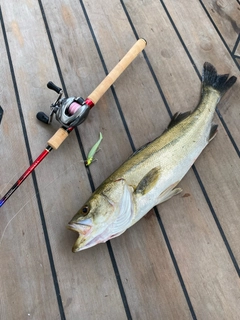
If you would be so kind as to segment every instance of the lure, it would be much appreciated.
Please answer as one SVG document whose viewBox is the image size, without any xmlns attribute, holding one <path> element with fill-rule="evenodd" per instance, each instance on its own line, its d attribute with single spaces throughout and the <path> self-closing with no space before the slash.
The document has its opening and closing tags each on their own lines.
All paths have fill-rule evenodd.
<svg viewBox="0 0 240 320">
<path fill-rule="evenodd" d="M 94 160 L 94 156 L 95 154 L 98 150 L 98 148 L 103 138 L 102 134 L 101 133 L 100 131 L 100 135 L 99 139 L 93 146 L 90 150 L 87 157 L 87 160 L 84 161 L 86 167 L 90 165 Z"/>
</svg>

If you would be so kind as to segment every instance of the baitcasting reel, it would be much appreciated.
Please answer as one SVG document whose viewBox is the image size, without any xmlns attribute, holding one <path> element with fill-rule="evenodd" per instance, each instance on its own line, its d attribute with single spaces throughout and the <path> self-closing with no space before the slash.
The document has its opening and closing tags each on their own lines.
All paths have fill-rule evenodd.
<svg viewBox="0 0 240 320">
<path fill-rule="evenodd" d="M 53 116 L 55 113 L 56 120 L 61 124 L 64 129 L 66 129 L 80 125 L 87 117 L 90 110 L 89 106 L 82 97 L 78 97 L 62 98 L 63 90 L 55 85 L 52 81 L 46 83 L 48 88 L 55 91 L 59 95 L 55 102 L 49 107 L 51 111 L 49 117 L 43 112 L 38 112 L 36 116 L 38 120 L 39 120 L 49 125 L 52 121 Z"/>
</svg>

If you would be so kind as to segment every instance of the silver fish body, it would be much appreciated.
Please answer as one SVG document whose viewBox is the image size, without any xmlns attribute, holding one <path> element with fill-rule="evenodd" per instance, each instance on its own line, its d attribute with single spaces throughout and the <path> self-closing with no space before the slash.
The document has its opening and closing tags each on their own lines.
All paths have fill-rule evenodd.
<svg viewBox="0 0 240 320">
<path fill-rule="evenodd" d="M 68 224 L 69 229 L 78 232 L 79 236 L 73 247 L 73 252 L 77 252 L 118 236 L 139 220 L 151 209 L 156 205 L 183 191 L 176 187 L 205 147 L 216 134 L 217 126 L 212 124 L 215 109 L 222 96 L 237 80 L 234 76 L 228 79 L 228 75 L 218 75 L 215 69 L 211 64 L 206 62 L 203 69 L 203 75 L 202 92 L 200 102 L 193 112 L 180 113 L 176 114 L 163 134 L 137 151 L 100 185 L 90 198 Z"/>
</svg>

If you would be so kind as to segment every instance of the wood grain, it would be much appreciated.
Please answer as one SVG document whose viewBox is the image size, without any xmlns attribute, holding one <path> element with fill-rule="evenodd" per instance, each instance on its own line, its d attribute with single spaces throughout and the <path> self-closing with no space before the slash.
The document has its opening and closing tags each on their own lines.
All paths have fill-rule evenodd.
<svg viewBox="0 0 240 320">
<path fill-rule="evenodd" d="M 183 5 L 176 6 L 174 1 L 168 1 L 167 8 L 178 29 L 181 34 L 183 40 L 188 47 L 190 54 L 193 58 L 196 66 L 201 73 L 202 66 L 205 61 L 211 62 L 217 69 L 221 73 L 229 73 L 236 76 L 239 76 L 239 69 L 235 64 L 230 55 L 227 49 L 218 35 L 214 27 L 209 20 L 201 5 L 196 6 L 192 0 L 189 4 L 187 0 L 183 7 Z M 238 102 L 240 98 L 239 81 L 232 89 L 230 94 L 225 97 L 224 102 L 220 104 L 219 108 L 223 118 L 230 131 L 233 138 L 239 149 L 240 143 L 240 138 L 239 125 L 237 120 L 239 115 L 239 104 Z M 184 23 L 180 23 L 181 20 L 186 21 L 186 17 L 193 15 L 195 19 L 188 20 L 187 27 Z M 194 23 L 197 18 L 198 24 Z"/>
<path fill-rule="evenodd" d="M 215 1 L 217 0 L 202 0 L 203 3 L 209 14 L 213 20 L 222 37 L 223 37 L 232 52 L 240 32 L 240 6 L 238 2 L 233 0 L 231 1 L 221 0 Z"/>
<path fill-rule="evenodd" d="M 0 313 L 2 319 L 26 319 L 29 317 L 37 319 L 46 319 L 49 317 L 53 319 L 59 318 L 59 311 L 56 298 L 53 281 L 42 228 L 32 179 L 30 178 L 24 184 L 24 186 L 9 199 L 8 205 L 1 208 L 0 239 L 0 259 L 1 263 L 0 272 Z M 13 82 L 2 31 L 1 29 L 0 36 L 1 72 L 0 78 L 1 88 L 0 99 L 4 110 L 4 114 L 0 129 L 1 155 L 1 160 L 0 175 L 1 179 L 0 186 L 0 192 L 2 196 L 25 169 L 29 164 L 18 108 L 19 102 L 17 103 L 13 86 Z M 8 7 L 9 11 L 3 6 L 3 13 L 5 17 L 7 36 L 11 38 L 12 30 L 7 18 L 11 16 L 11 7 Z M 20 40 L 20 44 L 23 45 L 24 37 L 20 35 L 20 27 L 16 35 Z M 15 59 L 14 52 L 11 58 Z"/>
<path fill-rule="evenodd" d="M 104 94 L 113 84 L 125 70 L 142 51 L 145 47 L 147 43 L 144 39 L 138 39 L 128 51 L 114 67 L 106 76 L 102 81 L 91 93 L 88 97 L 94 104 L 95 105 Z"/>
<path fill-rule="evenodd" d="M 210 148 L 205 150 L 197 163 L 197 167 L 202 180 L 210 198 L 212 204 L 222 224 L 228 239 L 231 243 L 235 255 L 239 262 L 239 249 L 235 242 L 236 231 L 231 221 L 238 221 L 238 216 L 239 200 L 235 193 L 239 188 L 239 171 L 232 168 L 239 168 L 239 156 L 235 151 L 221 125 L 219 129 L 219 135 L 213 142 Z M 237 120 L 239 113 L 239 80 L 235 86 L 223 99 L 219 106 L 219 109 L 230 132 L 238 146 L 238 138 L 235 129 L 239 130 L 239 126 L 236 120 L 235 125 L 230 119 L 235 115 Z M 217 67 L 219 63 L 218 69 L 220 73 L 228 72 L 233 69 L 232 73 L 239 77 L 239 72 L 236 66 L 230 57 L 223 59 L 225 48 L 218 38 L 212 35 L 213 29 L 209 29 L 209 37 L 211 37 L 212 48 L 205 57 L 206 60 L 210 60 Z M 204 17 L 204 13 L 201 8 L 194 8 L 199 15 L 200 22 Z M 199 60 L 199 53 L 194 49 L 191 54 L 196 62 Z M 176 14 L 175 8 L 169 5 L 169 11 L 174 18 Z M 192 33 L 198 32 L 192 23 Z M 208 35 L 206 26 L 204 24 L 201 28 L 205 28 L 205 34 Z M 226 65 L 233 65 L 226 72 Z M 224 61 L 224 69 L 220 65 L 220 61 Z M 224 151 L 225 156 L 220 159 L 219 156 Z M 186 41 L 191 38 L 184 38 L 184 32 L 181 37 Z M 209 173 L 206 170 L 206 164 L 210 168 Z M 219 123 L 219 120 L 216 116 L 214 121 Z M 218 51 L 217 55 L 212 51 Z M 215 188 L 212 186 L 215 182 Z M 227 117 L 229 113 L 230 118 Z M 227 191 L 228 187 L 231 189 Z"/>
<path fill-rule="evenodd" d="M 182 110 L 178 107 L 186 105 L 186 101 L 190 106 L 194 106 L 194 101 L 198 102 L 197 97 L 193 97 L 193 83 L 198 83 L 197 80 L 192 80 L 195 74 L 193 70 L 189 69 L 186 76 L 184 70 L 188 59 L 187 55 L 183 56 L 181 44 L 170 24 L 165 24 L 166 15 L 160 6 L 156 5 L 153 10 L 153 4 L 139 7 L 131 2 L 126 2 L 126 5 L 138 33 L 144 32 L 140 21 L 144 19 L 147 12 L 148 14 L 149 28 L 144 30 L 147 34 L 148 41 L 151 41 L 151 34 L 155 42 L 154 50 L 148 46 L 148 55 L 156 73 L 159 75 L 159 81 L 164 92 L 170 90 L 175 93 L 178 97 L 177 101 L 168 100 L 175 95 L 166 95 L 173 113 Z M 196 164 L 197 169 L 204 186 L 207 190 L 211 202 L 216 213 L 219 218 L 236 257 L 239 259 L 239 249 L 235 242 L 239 235 L 236 236 L 236 230 L 238 227 L 233 231 L 232 221 L 238 222 L 238 211 L 239 205 L 238 198 L 235 191 L 239 189 L 239 170 L 234 170 L 230 168 L 232 164 L 235 169 L 239 167 L 239 160 L 223 129 L 220 128 L 218 136 L 202 154 Z M 163 70 L 161 62 L 156 61 L 156 51 L 163 53 L 166 59 L 171 60 Z M 172 226 L 173 217 L 168 214 L 162 218 L 165 225 Z M 232 163 L 226 153 L 226 158 L 216 156 L 223 153 L 223 147 L 225 153 L 227 147 L 231 155 Z M 171 45 L 167 46 L 164 40 L 165 30 L 168 30 L 169 38 L 171 41 Z M 198 203 L 196 208 L 190 207 L 191 212 L 205 212 L 206 208 L 200 208 Z M 212 219 L 211 213 L 208 208 L 208 219 L 213 228 L 217 227 Z M 172 202 L 178 201 L 175 198 L 168 203 L 161 205 L 159 210 L 166 206 L 172 212 L 170 207 Z M 163 73 L 166 68 L 170 77 L 173 75 L 173 81 L 169 83 L 167 77 Z M 231 92 L 228 97 L 236 104 L 236 99 L 235 92 Z M 222 310 L 218 317 L 224 319 L 226 311 Z M 235 300 L 235 314 L 233 318 L 237 316 L 237 300 Z M 160 34 L 152 31 L 161 27 L 162 31 Z M 176 230 L 170 231 L 169 236 L 173 234 L 176 239 Z M 193 240 L 189 240 L 187 247 L 190 249 Z M 208 258 L 205 261 L 205 267 L 208 271 Z M 191 235 L 192 229 L 189 225 L 189 230 L 185 232 Z M 190 193 L 192 198 L 193 192 L 184 189 L 184 192 Z M 165 53 L 172 52 L 173 47 L 175 54 L 170 55 Z M 219 190 L 228 190 L 226 195 Z M 183 71 L 176 76 L 176 70 Z M 214 317 L 206 314 L 203 318 Z M 180 34 L 184 39 L 184 29 Z M 206 283 L 211 282 L 211 278 L 207 278 Z M 157 20 L 159 16 L 163 17 L 161 21 Z M 193 218 L 200 219 L 201 214 Z M 196 280 L 190 280 L 190 283 L 196 283 Z M 195 184 L 194 191 L 199 188 Z M 185 208 L 182 212 L 186 212 L 189 210 Z M 184 264 L 187 263 L 183 255 Z M 226 253 L 225 260 L 229 258 Z M 227 187 L 227 181 L 231 182 Z M 225 250 L 224 246 L 219 250 Z M 199 285 L 203 282 L 201 278 Z M 217 310 L 217 303 L 214 309 Z M 221 285 L 225 286 L 224 281 Z M 230 187 L 232 191 L 228 192 Z M 179 211 L 179 202 L 177 207 Z M 180 21 L 176 18 L 176 22 Z M 219 122 L 217 118 L 214 120 Z M 180 240 L 176 243 L 180 244 Z M 207 270 L 203 273 L 207 274 Z M 188 30 L 189 34 L 192 31 Z M 190 85 L 189 81 L 193 82 Z M 203 271 L 203 264 L 201 268 Z"/>
<path fill-rule="evenodd" d="M 111 241 L 110 245 L 102 244 L 77 254 L 70 252 L 77 235 L 65 229 L 67 223 L 100 183 L 120 165 L 133 151 L 161 134 L 167 126 L 173 113 L 192 109 L 198 102 L 201 84 L 200 79 L 203 62 L 208 61 L 215 65 L 219 73 L 230 73 L 239 77 L 239 69 L 232 52 L 235 45 L 235 55 L 240 54 L 237 44 L 239 13 L 237 1 L 177 1 L 81 0 L 40 1 L 24 0 L 20 2 L 11 0 L 0 4 L 16 80 L 14 85 L 1 25 L 0 35 L 1 71 L 0 101 L 4 114 L 0 127 L 1 156 L 0 177 L 0 193 L 4 193 L 29 165 L 26 143 L 27 135 L 31 157 L 36 159 L 60 125 L 55 120 L 51 126 L 36 121 L 37 111 L 50 112 L 49 107 L 57 95 L 45 87 L 49 79 L 64 89 L 66 95 L 87 97 L 119 61 L 140 36 L 147 39 L 148 47 L 133 62 L 91 110 L 86 121 L 70 134 L 58 150 L 54 150 L 36 170 L 36 182 L 30 176 L 1 209 L 0 238 L 8 221 L 18 213 L 8 227 L 0 244 L 0 319 L 91 319 L 173 319 L 234 320 L 239 318 L 239 266 L 240 260 L 239 239 L 240 235 L 239 202 L 240 178 L 238 149 L 240 144 L 239 136 L 239 79 L 219 105 L 220 117 L 216 115 L 214 120 L 219 126 L 218 135 L 205 150 L 181 183 L 184 193 L 157 207 L 159 215 L 153 210 L 127 232 Z M 96 156 L 98 160 L 87 169 L 82 161 L 99 136 L 100 131 L 103 135 L 101 150 Z M 23 120 L 27 128 L 24 137 L 22 126 Z M 22 116 L 17 108 L 21 104 Z M 38 198 L 34 194 L 39 190 Z"/>
</svg>

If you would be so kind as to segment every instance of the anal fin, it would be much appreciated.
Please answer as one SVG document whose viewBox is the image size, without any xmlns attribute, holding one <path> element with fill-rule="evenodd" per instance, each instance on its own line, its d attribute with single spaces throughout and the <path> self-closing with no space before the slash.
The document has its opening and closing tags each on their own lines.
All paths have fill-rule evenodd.
<svg viewBox="0 0 240 320">
<path fill-rule="evenodd" d="M 209 142 L 216 136 L 217 132 L 218 125 L 217 124 L 213 124 L 210 131 L 209 138 Z"/>
<path fill-rule="evenodd" d="M 170 199 L 172 197 L 182 192 L 182 189 L 180 188 L 175 188 L 175 186 L 181 181 L 177 181 L 177 182 L 173 184 L 170 186 L 158 196 L 157 200 L 156 205 L 166 201 Z"/>
</svg>

